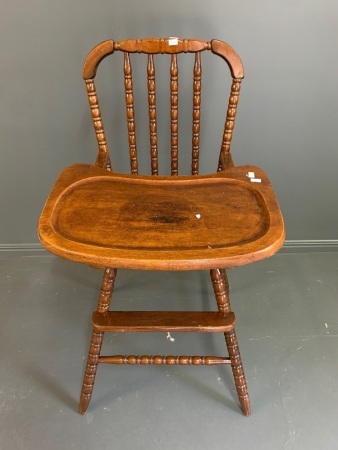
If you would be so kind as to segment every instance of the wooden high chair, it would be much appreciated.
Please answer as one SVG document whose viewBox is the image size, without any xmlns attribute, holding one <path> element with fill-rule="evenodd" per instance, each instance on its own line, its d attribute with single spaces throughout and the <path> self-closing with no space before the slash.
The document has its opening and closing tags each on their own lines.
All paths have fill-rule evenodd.
<svg viewBox="0 0 338 450">
<path fill-rule="evenodd" d="M 241 84 L 244 74 L 240 58 L 230 45 L 219 40 L 205 41 L 193 39 L 163 38 L 117 41 L 108 40 L 97 45 L 89 54 L 85 62 L 83 72 L 99 151 L 94 165 L 76 164 L 65 169 L 56 182 L 43 210 L 39 224 L 39 236 L 43 245 L 51 252 L 66 259 L 104 269 L 104 275 L 97 308 L 92 317 L 93 330 L 80 400 L 80 414 L 86 413 L 91 397 L 98 364 L 162 364 L 199 365 L 230 364 L 242 410 L 245 415 L 250 415 L 250 403 L 235 331 L 235 317 L 230 306 L 226 270 L 266 258 L 277 252 L 284 242 L 284 225 L 278 204 L 267 176 L 261 169 L 251 166 L 233 166 L 230 150 Z M 218 311 L 185 312 L 161 311 L 111 311 L 110 306 L 116 273 L 119 268 L 128 269 L 170 271 L 210 270 Z M 195 332 L 224 333 L 228 356 L 219 356 L 101 355 L 101 346 L 105 332 Z M 216 170 L 213 174 L 199 175 L 199 156 L 201 125 L 201 100 L 202 52 L 210 52 L 224 60 L 230 70 L 232 80 L 220 152 L 215 163 Z M 131 172 L 127 175 L 113 171 L 94 80 L 98 66 L 103 59 L 117 52 L 123 52 L 124 90 Z M 139 175 L 135 119 L 135 101 L 132 68 L 133 53 L 144 54 L 147 62 L 146 70 L 150 145 L 151 175 Z M 178 137 L 179 65 L 184 63 L 184 53 L 194 53 L 192 72 L 192 118 L 191 175 L 178 175 L 179 146 Z M 158 142 L 162 139 L 157 130 L 157 94 L 155 72 L 157 54 L 166 54 L 170 60 L 169 71 L 170 88 L 169 123 L 171 139 L 171 176 L 159 176 Z"/>
</svg>

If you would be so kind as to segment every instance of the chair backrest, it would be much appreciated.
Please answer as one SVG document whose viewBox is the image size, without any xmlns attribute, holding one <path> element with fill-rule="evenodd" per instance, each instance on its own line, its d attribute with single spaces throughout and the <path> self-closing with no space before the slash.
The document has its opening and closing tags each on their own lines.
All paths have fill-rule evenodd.
<svg viewBox="0 0 338 450">
<path fill-rule="evenodd" d="M 178 79 L 179 71 L 177 54 L 182 53 L 191 53 L 195 55 L 193 69 L 192 127 L 191 174 L 197 175 L 199 171 L 199 157 L 201 122 L 201 81 L 202 73 L 201 52 L 210 51 L 225 60 L 229 67 L 232 79 L 218 166 L 218 171 L 224 169 L 227 161 L 231 161 L 230 149 L 237 109 L 241 84 L 244 74 L 242 63 L 238 55 L 230 45 L 218 40 L 213 40 L 209 42 L 193 39 L 165 38 L 148 38 L 136 40 L 126 40 L 118 42 L 107 40 L 97 45 L 89 54 L 85 62 L 83 70 L 83 77 L 85 81 L 93 122 L 99 149 L 96 164 L 108 170 L 112 170 L 110 157 L 94 80 L 98 66 L 103 59 L 117 51 L 124 53 L 124 84 L 130 161 L 131 173 L 138 174 L 138 160 L 135 119 L 135 107 L 131 53 L 139 53 L 147 55 L 147 88 L 150 144 L 151 170 L 152 175 L 159 175 L 157 117 L 156 100 L 155 63 L 154 54 L 167 54 L 170 58 L 170 122 L 171 144 L 171 175 L 178 175 L 178 154 L 179 150 L 178 137 Z"/>
</svg>

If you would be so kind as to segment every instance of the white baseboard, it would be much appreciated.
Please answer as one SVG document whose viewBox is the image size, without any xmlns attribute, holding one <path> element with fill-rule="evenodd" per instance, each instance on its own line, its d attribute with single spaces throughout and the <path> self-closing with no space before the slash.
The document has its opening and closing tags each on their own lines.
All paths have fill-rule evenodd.
<svg viewBox="0 0 338 450">
<path fill-rule="evenodd" d="M 31 253 L 36 253 L 36 254 L 40 253 L 47 252 L 44 248 L 40 243 L 17 243 L 13 244 L 0 244 L 0 253 L 15 253 L 19 252 L 26 253 L 26 252 Z"/>
<path fill-rule="evenodd" d="M 338 251 L 338 239 L 332 240 L 286 240 L 280 252 L 287 252 L 291 253 L 296 252 L 334 252 Z"/>
<path fill-rule="evenodd" d="M 338 238 L 333 240 L 286 240 L 281 250 L 280 251 L 284 253 L 309 252 L 334 252 L 338 251 Z M 30 253 L 38 255 L 44 252 L 47 254 L 49 254 L 43 247 L 40 243 L 17 243 L 13 244 L 0 244 L 0 253 Z"/>
</svg>

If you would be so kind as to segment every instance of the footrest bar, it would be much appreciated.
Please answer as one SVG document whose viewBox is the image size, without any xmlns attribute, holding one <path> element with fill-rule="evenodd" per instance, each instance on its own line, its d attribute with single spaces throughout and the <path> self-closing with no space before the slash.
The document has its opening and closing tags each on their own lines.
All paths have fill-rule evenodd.
<svg viewBox="0 0 338 450">
<path fill-rule="evenodd" d="M 111 311 L 104 313 L 94 312 L 92 320 L 94 328 L 96 332 L 228 332 L 234 328 L 235 322 L 235 317 L 233 313 L 226 314 L 219 312 L 196 312 L 174 311 Z"/>
<path fill-rule="evenodd" d="M 231 362 L 229 357 L 208 356 L 171 356 L 173 355 L 166 356 L 156 355 L 152 356 L 146 355 L 115 355 L 111 356 L 99 356 L 99 363 L 110 364 L 117 364 L 140 365 L 209 365 L 230 364 Z"/>
</svg>

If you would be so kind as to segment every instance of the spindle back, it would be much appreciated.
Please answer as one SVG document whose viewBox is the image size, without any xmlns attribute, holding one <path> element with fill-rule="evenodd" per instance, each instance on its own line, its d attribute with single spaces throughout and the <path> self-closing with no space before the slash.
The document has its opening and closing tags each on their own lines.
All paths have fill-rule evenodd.
<svg viewBox="0 0 338 450">
<path fill-rule="evenodd" d="M 227 43 L 217 40 L 213 40 L 209 42 L 193 39 L 165 38 L 148 38 L 135 40 L 131 39 L 118 42 L 107 40 L 97 45 L 89 54 L 85 62 L 83 70 L 83 77 L 85 81 L 95 131 L 99 149 L 96 164 L 109 170 L 113 170 L 111 161 L 94 79 L 100 62 L 106 57 L 118 51 L 124 53 L 124 84 L 131 174 L 138 174 L 138 159 L 135 114 L 135 104 L 131 53 L 147 54 L 147 85 L 151 170 L 152 175 L 159 175 L 158 148 L 159 139 L 157 121 L 156 83 L 155 74 L 155 54 L 166 54 L 170 56 L 170 119 L 171 153 L 171 175 L 178 175 L 178 155 L 179 151 L 178 132 L 178 123 L 179 68 L 177 55 L 181 53 L 191 53 L 195 55 L 193 69 L 192 127 L 191 174 L 196 176 L 199 172 L 199 163 L 201 124 L 201 109 L 202 71 L 201 52 L 210 51 L 225 60 L 229 67 L 232 79 L 229 101 L 227 109 L 218 165 L 218 172 L 232 164 L 230 149 L 237 109 L 241 84 L 244 75 L 243 66 L 239 57 L 232 47 Z"/>
</svg>

